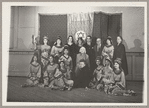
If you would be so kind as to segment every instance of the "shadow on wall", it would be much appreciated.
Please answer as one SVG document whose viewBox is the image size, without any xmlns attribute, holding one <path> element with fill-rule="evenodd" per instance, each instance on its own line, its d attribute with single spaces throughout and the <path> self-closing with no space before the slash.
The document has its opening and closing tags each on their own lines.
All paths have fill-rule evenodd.
<svg viewBox="0 0 149 108">
<path fill-rule="evenodd" d="M 142 43 L 141 40 L 137 39 L 135 39 L 134 42 L 134 47 L 131 48 L 130 47 L 129 52 L 144 52 L 144 50 L 145 49 L 141 48 Z"/>
</svg>

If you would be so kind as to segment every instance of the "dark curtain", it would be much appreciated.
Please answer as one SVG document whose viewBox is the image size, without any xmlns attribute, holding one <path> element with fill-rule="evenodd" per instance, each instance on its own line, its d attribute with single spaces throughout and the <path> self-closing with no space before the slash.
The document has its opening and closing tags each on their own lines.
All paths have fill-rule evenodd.
<svg viewBox="0 0 149 108">
<path fill-rule="evenodd" d="M 52 46 L 53 46 L 53 44 L 56 40 L 58 36 L 61 36 L 63 44 L 67 43 L 66 42 L 67 36 L 67 15 L 40 15 L 40 43 L 43 44 L 43 38 L 45 35 L 49 37 L 49 45 Z"/>
<path fill-rule="evenodd" d="M 112 37 L 113 42 L 114 46 L 116 44 L 116 40 L 117 36 L 121 36 L 122 24 L 121 26 L 122 14 L 111 14 L 107 17 L 109 17 L 108 20 L 108 35 Z"/>
<path fill-rule="evenodd" d="M 114 45 L 116 44 L 116 37 L 120 35 L 121 36 L 122 27 L 121 23 L 122 19 L 122 14 L 111 14 L 101 12 L 95 13 L 94 14 L 94 18 L 93 27 L 93 31 L 92 33 L 93 39 L 96 38 L 100 37 L 103 43 L 104 41 L 107 37 L 107 36 L 111 36 L 113 41 Z"/>
</svg>

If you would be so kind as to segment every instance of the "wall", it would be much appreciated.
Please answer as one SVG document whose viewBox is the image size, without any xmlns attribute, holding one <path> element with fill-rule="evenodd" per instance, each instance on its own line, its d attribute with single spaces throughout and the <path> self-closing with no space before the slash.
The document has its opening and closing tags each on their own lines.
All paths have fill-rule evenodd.
<svg viewBox="0 0 149 108">
<path fill-rule="evenodd" d="M 32 46 L 31 41 L 32 34 L 33 35 L 37 36 L 39 32 L 38 28 L 39 26 L 38 20 L 39 21 L 38 17 L 38 13 L 47 14 L 64 14 L 74 12 L 76 11 L 72 9 L 63 8 L 49 7 L 27 7 L 23 6 L 21 7 L 12 7 L 11 12 L 11 24 L 10 31 L 11 29 L 10 38 L 10 47 L 12 52 L 10 53 L 9 66 L 9 75 L 12 76 L 23 76 L 27 75 L 28 71 L 28 67 L 32 54 L 33 53 L 27 53 L 29 52 Z M 129 74 L 126 79 L 133 80 L 142 80 L 143 78 L 143 64 L 144 54 L 140 53 L 141 52 L 144 52 L 144 8 L 130 7 L 91 7 L 86 9 L 87 12 L 101 11 L 107 13 L 122 13 L 122 36 L 124 40 L 125 48 L 126 46 L 128 64 L 129 70 Z M 137 52 L 139 53 L 129 53 L 131 52 Z M 79 12 L 83 11 L 85 10 L 80 10 Z M 27 51 L 25 52 L 21 52 L 19 51 Z M 16 52 L 14 54 L 14 51 L 18 51 Z"/>
<path fill-rule="evenodd" d="M 31 7 L 13 7 L 11 11 L 12 12 L 11 23 L 11 37 L 10 48 L 16 47 L 14 48 L 17 49 L 30 49 L 31 45 L 31 36 L 33 35 L 37 36 L 39 32 L 38 27 L 39 27 L 38 22 L 38 13 L 49 14 L 60 14 L 75 12 L 75 10 L 71 10 L 71 12 L 70 11 L 69 9 L 61 8 L 57 9 L 56 7 L 33 7 L 29 6 Z M 89 12 L 100 11 L 108 13 L 122 13 L 122 34 L 126 48 L 127 52 L 144 52 L 144 12 L 144 8 L 132 7 L 92 7 L 88 9 Z M 12 45 L 16 43 L 18 44 L 13 46 Z M 16 28 L 16 30 L 12 29 L 15 28 Z"/>
</svg>

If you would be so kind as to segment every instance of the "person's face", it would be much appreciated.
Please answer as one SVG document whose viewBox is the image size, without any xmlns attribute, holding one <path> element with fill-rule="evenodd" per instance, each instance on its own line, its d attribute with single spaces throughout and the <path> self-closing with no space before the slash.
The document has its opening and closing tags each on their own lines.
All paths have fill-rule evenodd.
<svg viewBox="0 0 149 108">
<path fill-rule="evenodd" d="M 101 43 L 101 39 L 99 37 L 96 41 L 97 45 L 100 45 Z"/>
<path fill-rule="evenodd" d="M 114 68 L 117 69 L 119 68 L 119 65 L 116 61 L 114 64 Z"/>
<path fill-rule="evenodd" d="M 91 42 L 91 38 L 89 37 L 87 37 L 87 43 L 90 43 Z"/>
<path fill-rule="evenodd" d="M 72 37 L 69 37 L 68 40 L 70 42 L 74 41 L 73 40 Z"/>
<path fill-rule="evenodd" d="M 85 53 L 84 49 L 82 47 L 80 50 L 80 53 L 83 53 L 81 54 Z"/>
<path fill-rule="evenodd" d="M 111 45 L 111 43 L 109 39 L 107 39 L 106 43 L 108 44 L 106 45 Z"/>
<path fill-rule="evenodd" d="M 63 53 L 68 55 L 68 50 L 66 48 L 64 51 L 65 52 Z"/>
<path fill-rule="evenodd" d="M 57 44 L 61 45 L 59 44 L 61 44 L 61 40 L 59 39 L 57 39 Z"/>
<path fill-rule="evenodd" d="M 86 65 L 85 64 L 84 62 L 80 62 L 79 64 L 80 68 L 82 68 Z"/>
<path fill-rule="evenodd" d="M 81 39 L 79 39 L 78 42 L 79 45 L 83 44 L 82 43 Z"/>
<path fill-rule="evenodd" d="M 54 62 L 53 61 L 53 57 L 51 55 L 49 58 L 50 63 Z"/>
<path fill-rule="evenodd" d="M 33 59 L 35 61 L 37 61 L 37 57 L 35 55 Z"/>
<path fill-rule="evenodd" d="M 105 62 L 106 66 L 109 66 L 110 64 L 109 60 L 106 60 Z"/>
<path fill-rule="evenodd" d="M 100 60 L 96 60 L 96 64 L 99 65 L 100 65 Z"/>
<path fill-rule="evenodd" d="M 120 41 L 122 41 L 120 37 L 117 37 L 117 42 L 118 44 L 122 42 Z"/>
<path fill-rule="evenodd" d="M 64 63 L 62 61 L 60 64 L 60 67 L 64 67 Z"/>
<path fill-rule="evenodd" d="M 46 39 L 44 39 L 44 44 L 47 44 L 48 40 Z"/>
</svg>

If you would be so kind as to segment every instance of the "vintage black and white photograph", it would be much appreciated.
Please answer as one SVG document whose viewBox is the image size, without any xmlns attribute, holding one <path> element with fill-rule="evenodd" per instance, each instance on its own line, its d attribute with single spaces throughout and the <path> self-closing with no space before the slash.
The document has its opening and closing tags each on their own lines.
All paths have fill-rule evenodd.
<svg viewBox="0 0 149 108">
<path fill-rule="evenodd" d="M 15 3 L 3 3 L 3 42 L 2 41 L 3 49 L 3 69 L 2 75 L 3 91 L 3 104 L 7 106 L 14 105 L 94 105 L 98 106 L 103 105 L 107 106 L 112 105 L 147 105 L 147 63 L 147 34 L 146 29 L 147 13 L 146 9 L 147 3 L 143 2 L 117 2 L 113 3 L 93 2 L 78 3 L 74 2 L 55 2 Z"/>
</svg>

